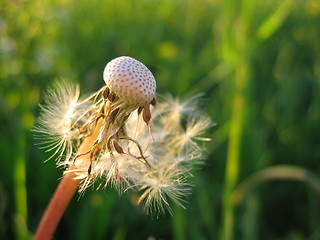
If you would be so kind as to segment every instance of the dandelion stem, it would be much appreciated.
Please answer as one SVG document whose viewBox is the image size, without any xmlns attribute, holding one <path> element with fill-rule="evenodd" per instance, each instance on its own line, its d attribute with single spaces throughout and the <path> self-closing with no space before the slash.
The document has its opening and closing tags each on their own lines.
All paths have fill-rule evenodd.
<svg viewBox="0 0 320 240">
<path fill-rule="evenodd" d="M 51 200 L 47 209 L 40 223 L 35 236 L 34 240 L 40 240 L 51 239 L 60 220 L 65 210 L 72 198 L 79 184 L 80 180 L 78 179 L 74 179 L 76 173 L 72 172 L 67 172 L 64 176 L 59 185 Z"/>
<path fill-rule="evenodd" d="M 72 166 L 64 175 L 45 212 L 42 218 L 35 235 L 35 240 L 46 240 L 52 239 L 52 237 L 62 216 L 71 200 L 78 187 L 81 180 L 76 178 L 77 174 L 77 166 Z M 91 150 L 95 140 L 97 139 L 101 125 L 98 123 L 92 135 L 88 136 L 83 142 L 79 148 L 77 155 L 82 155 L 77 160 L 81 158 L 83 162 L 87 162 L 89 167 L 90 161 L 90 154 L 82 154 Z"/>
</svg>

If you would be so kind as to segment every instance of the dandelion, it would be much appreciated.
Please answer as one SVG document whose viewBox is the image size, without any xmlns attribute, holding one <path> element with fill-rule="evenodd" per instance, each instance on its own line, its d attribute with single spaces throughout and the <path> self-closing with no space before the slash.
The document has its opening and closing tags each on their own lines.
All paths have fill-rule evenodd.
<svg viewBox="0 0 320 240">
<path fill-rule="evenodd" d="M 190 184 L 186 181 L 191 174 L 192 165 L 202 158 L 203 148 L 198 142 L 210 140 L 202 136 L 207 129 L 212 125 L 210 120 L 202 115 L 198 109 L 199 95 L 182 102 L 171 97 L 160 98 L 159 102 L 156 101 L 156 82 L 152 74 L 147 67 L 137 60 L 130 57 L 119 57 L 108 63 L 104 70 L 103 77 L 106 85 L 97 92 L 81 100 L 78 86 L 64 82 L 55 86 L 55 90 L 49 90 L 46 99 L 46 105 L 41 107 L 42 112 L 35 130 L 44 141 L 48 151 L 52 151 L 53 157 L 57 157 L 57 165 L 66 167 L 61 185 L 69 186 L 68 181 L 73 181 L 68 199 L 72 196 L 77 186 L 81 194 L 98 179 L 105 180 L 96 188 L 105 187 L 115 187 L 120 193 L 135 190 L 142 193 L 138 201 L 146 212 L 157 215 L 167 210 L 171 213 L 170 200 L 183 207 L 183 198 L 190 193 Z M 44 219 L 40 224 L 36 236 L 39 238 L 50 235 Z M 62 199 L 66 208 L 68 201 Z M 59 196 L 59 187 L 54 196 Z M 56 226 L 51 227 L 52 235 Z M 50 203 L 47 213 L 54 203 Z M 59 217 L 54 220 L 59 221 L 64 209 Z"/>
</svg>

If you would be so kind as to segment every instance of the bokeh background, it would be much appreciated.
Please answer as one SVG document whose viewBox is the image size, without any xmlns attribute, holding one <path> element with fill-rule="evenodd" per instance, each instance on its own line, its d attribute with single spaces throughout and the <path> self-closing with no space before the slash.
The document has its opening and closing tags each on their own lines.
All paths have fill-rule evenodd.
<svg viewBox="0 0 320 240">
<path fill-rule="evenodd" d="M 204 93 L 203 109 L 218 124 L 206 134 L 213 139 L 207 146 L 207 159 L 204 166 L 195 170 L 192 180 L 194 187 L 193 194 L 187 199 L 186 210 L 173 206 L 173 217 L 168 214 L 157 219 L 147 216 L 133 204 L 134 194 L 119 195 L 112 189 L 94 191 L 88 190 L 83 197 L 76 196 L 62 219 L 54 239 L 179 239 L 253 239 L 320 239 L 320 5 L 320 0 L 270 0 L 266 1 L 244 0 L 115 0 L 0 0 L 0 239 L 31 239 L 43 212 L 58 183 L 63 170 L 55 168 L 55 161 L 44 162 L 49 156 L 39 148 L 31 130 L 39 113 L 39 103 L 43 102 L 44 91 L 57 79 L 67 79 L 80 82 L 82 93 L 94 92 L 103 86 L 102 74 L 105 64 L 115 57 L 126 55 L 136 58 L 149 67 L 157 79 L 158 91 L 161 95 L 167 93 L 183 98 L 199 93 Z"/>
</svg>

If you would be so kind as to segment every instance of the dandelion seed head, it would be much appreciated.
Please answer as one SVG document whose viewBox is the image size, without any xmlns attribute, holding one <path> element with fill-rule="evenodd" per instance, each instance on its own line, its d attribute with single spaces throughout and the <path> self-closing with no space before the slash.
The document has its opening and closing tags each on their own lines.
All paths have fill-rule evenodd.
<svg viewBox="0 0 320 240">
<path fill-rule="evenodd" d="M 54 89 L 49 91 L 46 98 L 46 105 L 41 107 L 42 112 L 35 130 L 43 135 L 44 142 L 49 150 L 53 150 L 58 159 L 58 166 L 66 167 L 66 172 L 76 173 L 76 178 L 81 180 L 79 190 L 82 194 L 90 185 L 96 188 L 105 187 L 112 187 L 122 193 L 134 190 L 141 192 L 139 201 L 147 213 L 156 214 L 166 211 L 171 211 L 170 203 L 174 202 L 183 207 L 184 197 L 190 193 L 190 185 L 188 181 L 192 167 L 199 162 L 203 156 L 204 149 L 200 142 L 210 140 L 203 136 L 208 128 L 212 126 L 211 120 L 203 115 L 199 108 L 199 95 L 188 99 L 184 101 L 170 96 L 161 97 L 155 108 L 155 98 L 156 82 L 151 72 L 141 62 L 129 57 L 120 57 L 109 62 L 105 68 L 103 75 L 106 85 L 97 92 L 84 99 L 80 99 L 79 87 L 73 84 L 65 83 L 58 83 Z M 83 151 L 81 145 L 86 142 L 90 145 Z M 153 120 L 149 122 L 152 114 Z"/>
<path fill-rule="evenodd" d="M 142 106 L 146 103 L 150 103 L 155 96 L 156 86 L 156 82 L 154 77 L 148 68 L 144 64 L 133 58 L 124 56 L 114 59 L 107 64 L 104 70 L 103 76 L 104 80 L 111 91 L 112 91 L 120 98 L 130 103 L 135 105 Z"/>
</svg>

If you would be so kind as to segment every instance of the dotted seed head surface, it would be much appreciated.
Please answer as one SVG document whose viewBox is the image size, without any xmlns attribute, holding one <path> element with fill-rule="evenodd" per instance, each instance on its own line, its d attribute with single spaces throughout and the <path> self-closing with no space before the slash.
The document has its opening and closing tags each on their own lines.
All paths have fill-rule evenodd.
<svg viewBox="0 0 320 240">
<path fill-rule="evenodd" d="M 141 106 L 146 103 L 150 103 L 155 96 L 156 86 L 156 82 L 154 77 L 151 72 L 144 64 L 134 58 L 123 56 L 114 59 L 107 64 L 104 70 L 103 76 L 104 80 L 111 91 L 115 93 L 119 98 L 124 100 L 132 104 Z"/>
</svg>

